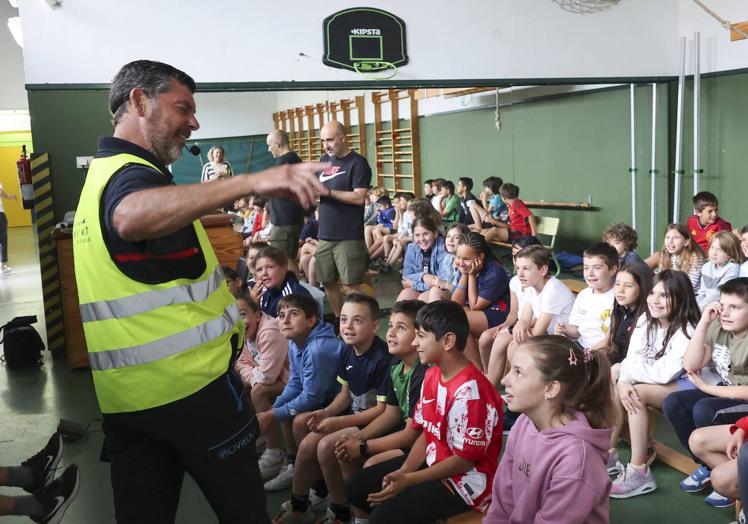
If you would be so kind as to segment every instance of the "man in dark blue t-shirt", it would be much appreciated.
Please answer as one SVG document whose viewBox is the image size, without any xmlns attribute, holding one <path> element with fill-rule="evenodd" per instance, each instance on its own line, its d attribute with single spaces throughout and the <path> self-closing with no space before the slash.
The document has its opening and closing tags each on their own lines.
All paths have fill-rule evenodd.
<svg viewBox="0 0 748 524">
<path fill-rule="evenodd" d="M 318 175 L 320 180 L 328 191 L 320 196 L 319 217 L 319 246 L 315 254 L 317 279 L 324 285 L 326 294 L 336 317 L 340 316 L 343 294 L 341 286 L 345 287 L 346 293 L 360 292 L 364 277 L 368 253 L 364 241 L 364 206 L 372 174 L 367 160 L 348 146 L 345 127 L 337 121 L 325 123 L 320 132 L 320 139 L 326 153 L 321 160 L 333 164 Z"/>
<path fill-rule="evenodd" d="M 284 251 L 288 257 L 290 270 L 298 273 L 298 267 L 296 263 L 296 256 L 298 252 L 300 234 L 304 219 L 304 211 L 299 204 L 290 200 L 278 197 L 270 198 L 270 222 L 273 226 L 268 240 L 269 244 Z M 275 129 L 268 134 L 266 141 L 268 150 L 276 160 L 277 165 L 301 163 L 301 159 L 296 152 L 291 150 L 288 135 L 284 130 Z"/>
</svg>

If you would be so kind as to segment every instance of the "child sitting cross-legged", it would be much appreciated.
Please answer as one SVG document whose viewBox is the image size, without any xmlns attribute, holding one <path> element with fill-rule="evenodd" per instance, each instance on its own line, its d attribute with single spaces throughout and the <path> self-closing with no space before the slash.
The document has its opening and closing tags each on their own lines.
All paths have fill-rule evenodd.
<svg viewBox="0 0 748 524">
<path fill-rule="evenodd" d="M 463 307 L 449 301 L 438 301 L 425 305 L 417 314 L 415 346 L 422 364 L 434 364 L 426 373 L 412 426 L 421 433 L 406 456 L 399 456 L 352 473 L 346 483 L 346 492 L 352 505 L 369 514 L 368 522 L 394 524 L 428 523 L 464 512 L 472 508 L 484 512 L 490 503 L 490 488 L 498 461 L 502 440 L 501 401 L 496 390 L 476 367 L 462 354 L 470 330 Z"/>
<path fill-rule="evenodd" d="M 317 521 L 310 507 L 310 496 L 325 497 L 321 491 L 325 483 L 331 499 L 330 509 L 337 520 L 350 521 L 350 507 L 345 503 L 343 479 L 340 466 L 334 456 L 335 443 L 344 435 L 356 434 L 379 416 L 385 409 L 385 387 L 391 361 L 387 346 L 376 334 L 380 324 L 380 309 L 375 299 L 366 295 L 354 293 L 346 297 L 341 309 L 340 334 L 345 343 L 337 367 L 337 379 L 341 386 L 340 391 L 328 405 L 312 413 L 307 422 L 307 426 L 310 431 L 300 442 L 293 473 L 290 504 L 282 504 L 282 510 L 273 520 L 277 523 L 308 523 Z"/>
<path fill-rule="evenodd" d="M 524 523 L 587 524 L 607 524 L 609 520 L 608 493 L 611 485 L 605 466 L 613 416 L 609 362 L 602 352 L 580 350 L 578 345 L 563 337 L 543 335 L 531 338 L 519 345 L 514 354 L 510 371 L 502 381 L 506 389 L 507 406 L 513 411 L 522 413 L 510 431 L 505 450 L 494 479 L 492 501 L 484 524 Z"/>
<path fill-rule="evenodd" d="M 411 426 L 427 366 L 421 363 L 413 343 L 415 338 L 415 319 L 418 312 L 425 304 L 417 300 L 409 300 L 395 303 L 392 308 L 387 335 L 387 342 L 390 354 L 394 356 L 387 379 L 387 405 L 384 412 L 357 434 L 353 433 L 342 436 L 335 444 L 334 452 L 345 478 L 355 471 L 389 459 L 403 455 L 403 450 L 408 450 L 419 435 L 419 431 Z M 332 504 L 343 505 L 346 501 L 344 497 L 336 500 L 331 490 L 330 497 Z M 336 516 L 328 511 L 328 515 L 333 522 Z M 327 456 L 320 460 L 328 461 L 334 457 Z M 363 515 L 354 508 L 357 518 Z M 338 521 L 345 522 L 345 518 Z"/>
<path fill-rule="evenodd" d="M 613 483 L 610 496 L 616 498 L 626 498 L 651 492 L 657 487 L 650 465 L 654 455 L 648 456 L 647 436 L 649 420 L 647 406 L 661 407 L 664 400 L 670 393 L 695 387 L 683 375 L 683 356 L 699 319 L 699 312 L 687 274 L 678 271 L 664 270 L 657 274 L 647 301 L 647 309 L 639 320 L 631 336 L 626 358 L 621 362 L 617 390 L 618 398 L 626 413 L 630 432 L 631 459 L 629 464 Z"/>
<path fill-rule="evenodd" d="M 736 236 L 730 231 L 722 231 L 715 234 L 709 239 L 708 260 L 701 268 L 701 279 L 696 298 L 700 308 L 704 309 L 707 305 L 719 299 L 720 295 L 719 286 L 739 276 L 740 266 L 743 260 L 743 255 L 740 247 L 740 243 Z"/>
<path fill-rule="evenodd" d="M 278 431 L 276 425 L 280 424 L 287 453 L 287 460 L 276 476 L 277 463 L 284 461 L 283 452 L 269 441 L 260 461 L 260 468 L 263 479 L 269 479 L 265 485 L 265 490 L 272 491 L 286 489 L 291 485 L 297 446 L 307 432 L 307 423 L 312 413 L 328 404 L 337 394 L 339 387 L 335 379 L 335 372 L 344 343 L 336 337 L 332 325 L 319 321 L 318 306 L 315 300 L 308 294 L 291 294 L 281 298 L 278 303 L 278 325 L 281 335 L 288 340 L 288 358 L 290 362 L 290 377 L 282 392 L 274 401 L 271 409 L 259 412 L 257 416 L 261 433 L 266 436 Z"/>
<path fill-rule="evenodd" d="M 663 403 L 663 411 L 671 423 L 682 445 L 691 452 L 700 467 L 679 484 L 686 492 L 697 492 L 703 490 L 709 482 L 711 469 L 719 462 L 704 460 L 705 442 L 703 437 L 720 439 L 719 432 L 706 427 L 733 423 L 748 412 L 748 326 L 748 278 L 736 278 L 722 285 L 719 301 L 708 305 L 703 312 L 683 358 L 684 368 L 697 388 L 670 394 Z M 705 498 L 707 504 L 717 507 L 730 505 L 735 502 L 715 492 Z"/>
</svg>

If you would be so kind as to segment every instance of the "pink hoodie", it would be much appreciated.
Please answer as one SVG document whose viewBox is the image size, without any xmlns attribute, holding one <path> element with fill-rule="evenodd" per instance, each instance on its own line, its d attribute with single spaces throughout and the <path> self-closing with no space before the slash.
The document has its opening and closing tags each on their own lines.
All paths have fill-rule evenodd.
<svg viewBox="0 0 748 524">
<path fill-rule="evenodd" d="M 607 524 L 609 520 L 609 494 L 611 482 L 605 467 L 612 429 L 592 429 L 582 412 L 570 410 L 574 419 L 563 427 L 539 432 L 531 420 L 525 415 L 520 416 L 509 434 L 505 451 L 494 479 L 491 505 L 484 520 L 484 524 L 546 524 Z"/>
<path fill-rule="evenodd" d="M 249 341 L 245 340 L 244 346 L 235 366 L 244 383 L 253 386 L 257 383 L 271 385 L 280 379 L 284 384 L 288 382 L 289 372 L 288 349 L 288 340 L 282 336 L 279 330 L 277 319 L 261 312 L 261 317 L 258 325 L 256 337 L 252 349 Z"/>
</svg>

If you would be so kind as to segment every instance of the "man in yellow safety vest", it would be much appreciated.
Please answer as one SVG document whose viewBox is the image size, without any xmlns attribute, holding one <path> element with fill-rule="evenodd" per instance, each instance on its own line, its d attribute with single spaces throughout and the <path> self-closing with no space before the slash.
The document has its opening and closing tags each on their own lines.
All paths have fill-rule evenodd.
<svg viewBox="0 0 748 524">
<path fill-rule="evenodd" d="M 193 94 L 197 86 L 189 75 L 167 64 L 140 59 L 125 65 L 114 78 L 108 101 L 114 124 L 114 136 L 100 139 L 78 205 L 73 232 L 75 265 L 81 313 L 97 397 L 103 414 L 117 522 L 174 522 L 184 471 L 194 477 L 221 522 L 268 522 L 263 488 L 254 452 L 258 430 L 254 411 L 232 366 L 243 341 L 243 324 L 216 257 L 198 218 L 252 192 L 291 199 L 306 207 L 324 190 L 314 174 L 325 166 L 318 164 L 283 165 L 250 176 L 242 175 L 205 184 L 175 185 L 167 166 L 179 158 L 191 133 L 199 128 Z"/>
</svg>

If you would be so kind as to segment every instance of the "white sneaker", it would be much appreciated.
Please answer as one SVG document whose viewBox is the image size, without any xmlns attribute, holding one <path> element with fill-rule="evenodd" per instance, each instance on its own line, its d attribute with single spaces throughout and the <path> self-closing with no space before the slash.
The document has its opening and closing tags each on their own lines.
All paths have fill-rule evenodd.
<svg viewBox="0 0 748 524">
<path fill-rule="evenodd" d="M 265 449 L 258 459 L 258 463 L 261 474 L 261 478 L 264 480 L 268 480 L 277 476 L 283 467 L 285 460 L 285 455 L 283 451 L 279 449 Z"/>
<path fill-rule="evenodd" d="M 265 483 L 263 488 L 267 491 L 278 491 L 288 489 L 291 487 L 293 478 L 293 464 L 286 464 L 275 477 Z"/>
<path fill-rule="evenodd" d="M 316 491 L 312 488 L 309 493 L 310 510 L 315 513 L 319 513 L 324 512 L 328 509 L 329 505 L 329 501 L 327 497 L 322 497 L 318 495 Z"/>
</svg>

